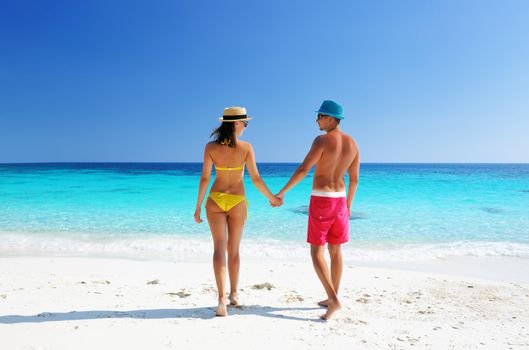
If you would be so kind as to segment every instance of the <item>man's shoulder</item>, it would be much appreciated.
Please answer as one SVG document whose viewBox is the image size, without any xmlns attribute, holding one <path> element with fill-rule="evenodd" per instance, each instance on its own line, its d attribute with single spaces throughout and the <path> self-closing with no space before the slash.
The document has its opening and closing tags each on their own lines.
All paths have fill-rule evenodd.
<svg viewBox="0 0 529 350">
<path fill-rule="evenodd" d="M 356 143 L 355 139 L 351 136 L 343 132 L 342 133 L 342 137 L 346 140 L 352 142 L 355 146 L 356 144 Z"/>
<path fill-rule="evenodd" d="M 325 144 L 328 138 L 328 135 L 326 134 L 322 135 L 320 135 L 314 138 L 313 143 L 314 146 L 317 146 Z"/>
</svg>

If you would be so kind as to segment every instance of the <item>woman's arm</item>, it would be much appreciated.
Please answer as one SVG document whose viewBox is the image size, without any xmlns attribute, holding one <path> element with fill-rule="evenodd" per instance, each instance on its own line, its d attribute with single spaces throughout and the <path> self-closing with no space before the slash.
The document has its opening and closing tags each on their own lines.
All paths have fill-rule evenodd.
<svg viewBox="0 0 529 350">
<path fill-rule="evenodd" d="M 204 152 L 203 166 L 201 178 L 200 179 L 198 196 L 195 213 L 194 214 L 194 218 L 197 223 L 202 223 L 203 221 L 200 216 L 202 204 L 210 181 L 212 166 L 213 162 L 211 157 L 209 153 L 209 145 L 206 145 Z"/>
<path fill-rule="evenodd" d="M 249 149 L 248 154 L 246 160 L 246 166 L 252 182 L 257 189 L 268 199 L 273 206 L 277 206 L 282 204 L 282 201 L 275 197 L 266 185 L 259 173 L 256 164 L 254 153 L 252 146 L 248 142 Z"/>
</svg>

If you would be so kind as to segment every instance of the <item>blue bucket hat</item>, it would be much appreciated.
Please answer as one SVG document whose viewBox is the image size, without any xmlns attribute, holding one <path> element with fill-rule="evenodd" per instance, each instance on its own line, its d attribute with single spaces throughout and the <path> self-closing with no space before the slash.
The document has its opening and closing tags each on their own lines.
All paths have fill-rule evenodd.
<svg viewBox="0 0 529 350">
<path fill-rule="evenodd" d="M 325 100 L 318 111 L 315 111 L 316 113 L 321 114 L 328 115 L 338 119 L 343 119 L 343 107 L 338 103 L 334 101 L 330 100 Z"/>
</svg>

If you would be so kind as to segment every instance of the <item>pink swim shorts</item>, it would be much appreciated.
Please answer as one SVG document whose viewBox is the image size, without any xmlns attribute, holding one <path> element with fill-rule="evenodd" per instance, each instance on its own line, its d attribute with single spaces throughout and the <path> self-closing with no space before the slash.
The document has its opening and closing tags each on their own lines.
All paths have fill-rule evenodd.
<svg viewBox="0 0 529 350">
<path fill-rule="evenodd" d="M 348 242 L 349 236 L 349 213 L 346 201 L 345 192 L 331 192 L 313 191 L 310 201 L 307 238 L 307 242 L 314 245 L 324 245 L 325 243 L 336 244 L 340 244 Z"/>
</svg>

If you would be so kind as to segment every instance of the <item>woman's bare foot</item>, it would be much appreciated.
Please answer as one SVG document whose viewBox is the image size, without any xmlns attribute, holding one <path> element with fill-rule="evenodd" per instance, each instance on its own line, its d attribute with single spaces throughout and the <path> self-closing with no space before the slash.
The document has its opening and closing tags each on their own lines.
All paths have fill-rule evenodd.
<svg viewBox="0 0 529 350">
<path fill-rule="evenodd" d="M 216 316 L 218 316 L 223 317 L 228 315 L 225 299 L 220 299 L 216 311 Z"/>
<path fill-rule="evenodd" d="M 234 306 L 239 305 L 238 297 L 236 293 L 234 292 L 233 292 L 229 294 L 228 298 L 230 302 L 230 305 Z"/>
<path fill-rule="evenodd" d="M 317 304 L 320 306 L 324 307 L 328 307 L 328 299 L 320 301 Z"/>
<path fill-rule="evenodd" d="M 328 320 L 332 317 L 334 313 L 341 309 L 341 305 L 339 301 L 338 300 L 332 301 L 334 300 L 328 300 L 328 308 L 327 312 L 323 315 L 320 316 L 320 318 L 324 320 Z"/>
</svg>

